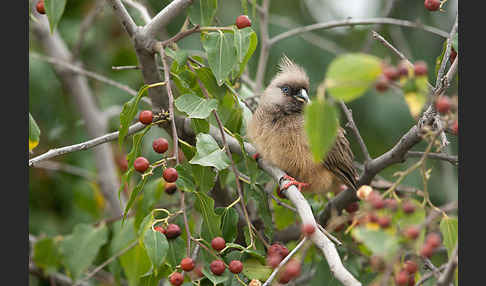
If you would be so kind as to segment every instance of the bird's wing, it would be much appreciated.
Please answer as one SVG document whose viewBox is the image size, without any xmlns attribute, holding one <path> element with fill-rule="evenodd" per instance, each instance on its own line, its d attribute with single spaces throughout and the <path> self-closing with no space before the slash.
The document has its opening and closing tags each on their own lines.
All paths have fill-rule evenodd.
<svg viewBox="0 0 486 286">
<path fill-rule="evenodd" d="M 345 130 L 339 126 L 338 133 L 335 143 L 331 149 L 328 153 L 325 160 L 324 159 L 323 165 L 333 173 L 340 179 L 349 187 L 357 191 L 357 180 L 358 174 L 356 170 L 353 165 L 354 156 L 350 147 L 349 142 L 345 136 Z"/>
</svg>

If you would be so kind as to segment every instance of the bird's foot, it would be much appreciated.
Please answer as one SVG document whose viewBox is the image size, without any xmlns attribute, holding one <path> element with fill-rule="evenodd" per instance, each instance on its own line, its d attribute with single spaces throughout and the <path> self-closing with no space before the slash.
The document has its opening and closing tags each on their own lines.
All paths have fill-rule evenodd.
<svg viewBox="0 0 486 286">
<path fill-rule="evenodd" d="M 284 175 L 281 179 L 290 180 L 290 182 L 286 183 L 282 188 L 278 190 L 278 195 L 283 198 L 285 198 L 285 197 L 282 192 L 292 185 L 295 185 L 302 193 L 302 188 L 307 187 L 310 185 L 307 183 L 297 181 L 296 179 L 288 175 Z"/>
<path fill-rule="evenodd" d="M 252 156 L 255 161 L 259 161 L 257 160 L 260 159 L 260 154 L 258 153 L 254 153 L 256 154 L 252 154 L 254 155 Z"/>
</svg>

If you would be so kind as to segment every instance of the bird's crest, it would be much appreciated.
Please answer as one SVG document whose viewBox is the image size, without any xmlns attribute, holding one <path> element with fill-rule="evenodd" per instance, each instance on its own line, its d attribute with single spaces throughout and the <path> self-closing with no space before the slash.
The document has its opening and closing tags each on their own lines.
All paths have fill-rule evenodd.
<svg viewBox="0 0 486 286">
<path fill-rule="evenodd" d="M 308 77 L 304 69 L 300 66 L 295 63 L 284 54 L 283 54 L 278 67 L 279 71 L 272 82 L 278 85 L 285 83 L 286 84 L 292 84 L 298 86 L 303 86 L 307 87 L 309 83 Z"/>
</svg>

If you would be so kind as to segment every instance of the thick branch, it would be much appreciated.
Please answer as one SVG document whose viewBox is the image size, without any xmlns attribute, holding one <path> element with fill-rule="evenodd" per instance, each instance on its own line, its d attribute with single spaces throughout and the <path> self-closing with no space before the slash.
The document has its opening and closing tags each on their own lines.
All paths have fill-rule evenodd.
<svg viewBox="0 0 486 286">
<path fill-rule="evenodd" d="M 129 14 L 125 7 L 120 0 L 106 0 L 112 7 L 114 12 L 117 16 L 121 23 L 130 37 L 131 38 L 133 38 L 138 28 L 138 27 Z"/>
<path fill-rule="evenodd" d="M 187 7 L 192 4 L 193 0 L 174 0 L 161 11 L 153 18 L 151 22 L 146 25 L 145 26 L 142 31 L 145 35 L 151 38 L 155 38 L 158 32 L 160 31 Z"/>
</svg>

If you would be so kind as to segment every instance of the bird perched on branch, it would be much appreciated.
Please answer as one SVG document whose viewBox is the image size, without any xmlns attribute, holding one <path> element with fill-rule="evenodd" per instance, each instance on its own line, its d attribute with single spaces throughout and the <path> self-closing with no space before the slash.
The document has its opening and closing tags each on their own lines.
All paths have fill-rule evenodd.
<svg viewBox="0 0 486 286">
<path fill-rule="evenodd" d="M 332 191 L 336 192 L 343 183 L 352 189 L 357 190 L 357 173 L 353 165 L 353 155 L 343 129 L 339 127 L 337 136 L 333 146 L 321 162 L 314 162 L 304 127 L 304 106 L 310 102 L 308 94 L 309 79 L 304 69 L 293 62 L 288 57 L 283 56 L 279 65 L 279 71 L 264 91 L 257 108 L 248 124 L 247 135 L 255 146 L 259 156 L 289 174 L 285 178 L 291 181 L 283 187 L 281 191 L 294 184 L 302 191 L 320 193 Z"/>
</svg>

